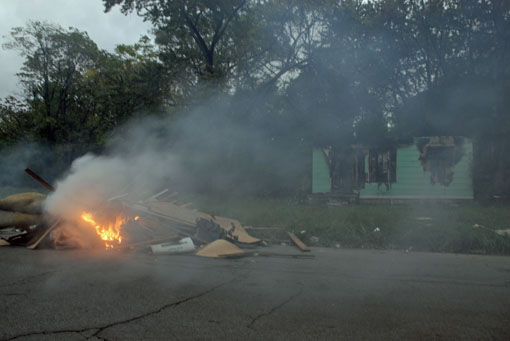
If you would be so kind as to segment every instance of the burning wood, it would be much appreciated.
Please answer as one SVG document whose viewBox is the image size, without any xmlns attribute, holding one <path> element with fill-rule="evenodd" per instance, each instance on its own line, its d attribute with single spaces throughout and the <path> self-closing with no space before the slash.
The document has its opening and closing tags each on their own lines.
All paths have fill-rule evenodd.
<svg viewBox="0 0 510 341">
<path fill-rule="evenodd" d="M 210 247 L 196 252 L 201 256 L 216 245 L 233 245 L 233 256 L 250 254 L 239 249 L 245 245 L 260 244 L 262 241 L 249 235 L 239 221 L 233 219 L 214 216 L 188 208 L 190 204 L 180 205 L 162 198 L 169 190 L 163 191 L 141 202 L 129 194 L 112 196 L 101 190 L 101 186 L 92 187 L 91 198 L 84 202 L 82 192 L 79 197 L 72 191 L 68 191 L 69 197 L 59 197 L 57 215 L 42 209 L 49 206 L 44 203 L 46 196 L 36 193 L 23 193 L 0 200 L 0 210 L 7 210 L 3 216 L 12 219 L 6 224 L 0 224 L 0 228 L 9 227 L 11 235 L 3 241 L 3 245 L 8 244 L 21 245 L 34 249 L 44 245 L 56 248 L 90 248 L 99 247 L 108 250 L 154 250 L 160 253 L 174 253 L 182 249 L 191 250 L 197 245 L 210 245 Z M 47 188 L 53 191 L 53 187 L 28 168 L 27 172 Z M 26 217 L 27 224 L 15 224 L 11 217 Z M 221 248 L 219 257 L 226 257 L 225 249 Z M 158 242 L 163 244 L 153 245 Z"/>
<path fill-rule="evenodd" d="M 124 224 L 129 220 L 120 216 L 116 216 L 114 220 L 102 225 L 96 222 L 92 214 L 87 212 L 82 212 L 81 219 L 93 227 L 98 235 L 105 243 L 105 248 L 112 248 L 116 245 L 120 245 L 122 242 L 121 229 Z"/>
</svg>

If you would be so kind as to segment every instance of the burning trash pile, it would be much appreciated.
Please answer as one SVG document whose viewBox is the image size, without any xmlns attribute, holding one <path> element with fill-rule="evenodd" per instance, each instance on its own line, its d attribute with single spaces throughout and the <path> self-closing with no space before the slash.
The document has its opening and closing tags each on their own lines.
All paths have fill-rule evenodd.
<svg viewBox="0 0 510 341">
<path fill-rule="evenodd" d="M 199 256 L 219 258 L 229 258 L 258 255 L 306 257 L 311 255 L 297 254 L 280 254 L 252 250 L 255 245 L 265 245 L 265 242 L 248 234 L 240 222 L 234 219 L 215 216 L 189 208 L 189 204 L 177 205 L 176 193 L 171 193 L 166 189 L 155 195 L 141 200 L 131 193 L 127 193 L 98 201 L 92 208 L 85 204 L 78 210 L 74 210 L 71 215 L 64 217 L 54 217 L 45 210 L 49 197 L 39 193 L 22 193 L 9 196 L 0 201 L 0 245 L 10 245 L 23 246 L 31 249 L 42 248 L 66 249 L 73 248 L 89 248 L 104 249 L 112 252 L 119 251 L 149 251 L 154 254 L 193 253 Z M 290 235 L 291 239 L 301 251 L 311 251 L 296 236 Z M 53 187 L 28 169 L 26 171 L 52 192 Z M 78 200 L 73 197 L 67 200 Z"/>
</svg>

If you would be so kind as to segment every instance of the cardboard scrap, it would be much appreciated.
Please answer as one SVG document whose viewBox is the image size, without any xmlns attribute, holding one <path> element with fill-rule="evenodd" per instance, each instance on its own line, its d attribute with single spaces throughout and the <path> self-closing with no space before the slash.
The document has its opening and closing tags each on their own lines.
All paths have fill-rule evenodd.
<svg viewBox="0 0 510 341">
<path fill-rule="evenodd" d="M 253 244 L 260 243 L 262 239 L 255 238 L 248 234 L 244 228 L 238 220 L 215 216 L 214 221 L 218 223 L 227 233 L 227 235 L 236 241 L 240 243 L 249 244 Z"/>
<path fill-rule="evenodd" d="M 223 258 L 229 255 L 236 255 L 244 253 L 241 249 L 230 242 L 222 239 L 218 239 L 199 250 L 196 253 L 197 256 L 213 258 Z"/>
</svg>

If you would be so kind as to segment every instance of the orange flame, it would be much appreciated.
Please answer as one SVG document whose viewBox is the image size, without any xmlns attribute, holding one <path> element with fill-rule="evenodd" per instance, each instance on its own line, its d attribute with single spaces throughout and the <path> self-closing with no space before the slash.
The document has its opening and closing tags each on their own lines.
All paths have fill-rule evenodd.
<svg viewBox="0 0 510 341">
<path fill-rule="evenodd" d="M 107 227 L 96 223 L 92 214 L 87 212 L 82 212 L 81 219 L 89 224 L 95 228 L 96 232 L 99 236 L 105 243 L 106 249 L 113 248 L 116 243 L 118 245 L 122 243 L 121 228 L 128 220 L 118 216 L 117 216 L 114 223 L 109 222 Z"/>
</svg>

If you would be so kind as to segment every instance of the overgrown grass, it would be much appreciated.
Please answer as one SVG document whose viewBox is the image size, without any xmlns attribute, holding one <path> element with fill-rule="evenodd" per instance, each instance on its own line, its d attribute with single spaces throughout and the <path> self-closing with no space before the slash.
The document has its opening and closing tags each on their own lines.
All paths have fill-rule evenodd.
<svg viewBox="0 0 510 341">
<path fill-rule="evenodd" d="M 386 204 L 356 204 L 341 206 L 329 206 L 321 204 L 302 204 L 280 199 L 240 198 L 219 198 L 207 196 L 192 196 L 182 200 L 192 201 L 195 208 L 216 215 L 235 218 L 248 226 L 281 227 L 277 230 L 250 230 L 251 235 L 276 241 L 288 239 L 286 232 L 293 231 L 304 241 L 310 245 L 352 247 L 411 249 L 425 251 L 492 254 L 510 254 L 510 238 L 496 234 L 493 230 L 510 228 L 510 206 L 504 205 L 486 207 L 473 202 L 463 203 L 433 202 L 394 205 Z"/>
</svg>

